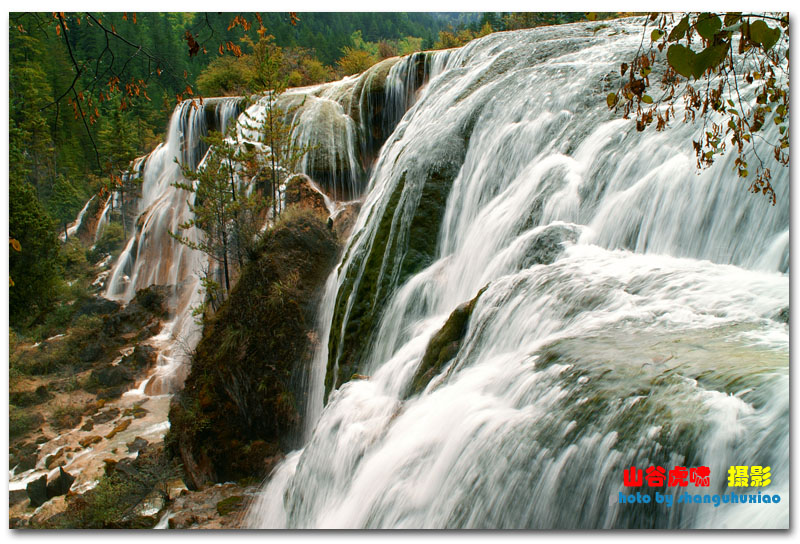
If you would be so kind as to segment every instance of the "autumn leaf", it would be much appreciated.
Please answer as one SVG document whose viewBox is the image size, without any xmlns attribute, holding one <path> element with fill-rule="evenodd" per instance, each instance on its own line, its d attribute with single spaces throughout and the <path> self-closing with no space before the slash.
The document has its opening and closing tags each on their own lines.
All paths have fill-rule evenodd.
<svg viewBox="0 0 800 544">
<path fill-rule="evenodd" d="M 187 43 L 189 50 L 189 56 L 192 57 L 198 54 L 200 47 L 199 43 L 195 39 L 191 32 L 188 30 L 186 30 L 184 38 Z"/>
<path fill-rule="evenodd" d="M 21 252 L 21 245 L 19 241 L 13 238 L 9 238 L 9 242 L 12 248 L 18 252 Z"/>
</svg>

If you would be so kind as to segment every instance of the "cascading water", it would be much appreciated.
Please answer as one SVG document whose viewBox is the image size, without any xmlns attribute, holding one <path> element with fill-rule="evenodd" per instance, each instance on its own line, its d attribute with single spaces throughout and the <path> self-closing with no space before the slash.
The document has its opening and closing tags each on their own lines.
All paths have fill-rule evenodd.
<svg viewBox="0 0 800 544">
<path fill-rule="evenodd" d="M 178 105 L 170 121 L 166 142 L 161 144 L 147 157 L 141 170 L 141 197 L 138 202 L 137 221 L 134 232 L 120 256 L 111 274 L 105 294 L 107 298 L 129 301 L 138 290 L 154 284 L 171 286 L 174 317 L 163 329 L 157 340 L 165 345 L 160 352 L 157 372 L 139 389 L 150 394 L 168 393 L 181 384 L 186 375 L 185 358 L 199 339 L 200 329 L 194 321 L 191 311 L 200 301 L 198 273 L 204 265 L 204 255 L 178 242 L 170 236 L 169 232 L 178 232 L 180 224 L 191 218 L 189 194 L 171 185 L 183 179 L 178 161 L 189 167 L 197 167 L 208 148 L 203 139 L 208 132 L 209 125 L 224 131 L 228 123 L 238 115 L 240 99 L 208 99 L 202 106 L 196 101 L 185 101 Z M 190 229 L 186 235 L 196 241 L 197 229 Z"/>
<path fill-rule="evenodd" d="M 678 123 L 663 132 L 636 132 L 633 121 L 615 118 L 605 107 L 608 77 L 635 52 L 642 38 L 640 21 L 616 21 L 602 25 L 580 24 L 495 34 L 426 60 L 430 78 L 381 150 L 354 233 L 320 307 L 322 349 L 315 357 L 306 445 L 275 468 L 246 519 L 251 527 L 356 528 L 360 527 L 457 528 L 789 527 L 789 497 L 788 168 L 773 172 L 777 206 L 750 194 L 735 174 L 730 153 L 698 174 L 689 144 L 700 127 Z M 761 489 L 727 488 L 730 465 L 771 466 L 771 484 L 762 491 L 782 497 L 778 504 L 617 504 L 625 468 L 709 466 L 710 487 L 678 489 L 692 493 L 755 493 Z M 425 353 L 432 339 L 448 341 L 439 352 Z M 466 321 L 460 334 L 447 331 L 460 315 Z M 740 81 L 744 100 L 752 100 L 754 87 Z M 355 371 L 370 378 L 347 381 Z M 428 370 L 419 366 L 429 360 L 439 361 Z"/>
<path fill-rule="evenodd" d="M 81 225 L 85 215 L 91 203 L 95 198 L 93 195 L 86 203 L 77 216 L 75 221 L 71 223 L 67 226 L 66 233 L 62 233 L 60 236 L 62 240 L 66 240 L 67 237 L 71 237 L 77 232 Z"/>
</svg>

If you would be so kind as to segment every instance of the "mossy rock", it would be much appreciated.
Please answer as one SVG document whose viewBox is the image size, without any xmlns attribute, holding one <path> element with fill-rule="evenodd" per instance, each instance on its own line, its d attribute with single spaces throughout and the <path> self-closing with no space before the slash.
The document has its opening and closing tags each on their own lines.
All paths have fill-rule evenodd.
<svg viewBox="0 0 800 544">
<path fill-rule="evenodd" d="M 473 299 L 460 305 L 452 312 L 443 326 L 430 340 L 407 392 L 406 398 L 417 394 L 424 390 L 433 377 L 439 374 L 443 366 L 454 358 L 460 349 L 464 338 L 468 330 L 469 321 L 478 300 L 487 287 L 483 287 Z"/>
<path fill-rule="evenodd" d="M 313 352 L 310 338 L 318 299 L 339 252 L 335 236 L 320 217 L 310 210 L 290 207 L 257 248 L 255 260 L 245 266 L 227 301 L 207 324 L 192 359 L 192 366 L 183 391 L 173 400 L 169 415 L 171 427 L 166 441 L 173 454 L 182 459 L 190 483 L 196 488 L 212 481 L 230 481 L 249 476 L 264 477 L 271 466 L 264 459 L 274 458 L 294 447 L 304 401 L 301 383 Z"/>
<path fill-rule="evenodd" d="M 326 396 L 353 374 L 358 372 L 387 301 L 399 286 L 433 262 L 447 199 L 465 153 L 464 141 L 454 140 L 442 145 L 440 160 L 431 160 L 432 167 L 426 171 L 412 173 L 404 172 L 396 183 L 383 209 L 374 209 L 368 223 L 379 222 L 369 245 L 353 241 L 350 250 L 357 250 L 344 273 L 345 277 L 337 295 L 329 342 L 329 357 L 325 382 Z M 401 225 L 408 225 L 406 230 L 401 229 Z"/>
<path fill-rule="evenodd" d="M 244 497 L 240 495 L 235 495 L 219 501 L 216 506 L 217 513 L 221 516 L 228 516 L 232 511 L 241 510 L 244 504 Z"/>
</svg>

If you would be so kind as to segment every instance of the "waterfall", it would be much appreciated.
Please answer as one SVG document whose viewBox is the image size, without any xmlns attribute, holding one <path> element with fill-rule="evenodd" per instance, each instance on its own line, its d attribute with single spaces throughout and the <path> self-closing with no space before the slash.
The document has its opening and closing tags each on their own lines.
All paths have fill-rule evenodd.
<svg viewBox="0 0 800 544">
<path fill-rule="evenodd" d="M 404 109 L 371 168 L 364 203 L 341 263 L 329 281 L 320 313 L 323 341 L 316 356 L 305 444 L 276 467 L 247 515 L 248 526 L 268 528 L 788 528 L 789 513 L 789 327 L 782 316 L 789 313 L 789 169 L 773 170 L 777 206 L 749 193 L 734 172 L 731 152 L 698 173 L 690 143 L 702 127 L 675 121 L 668 130 L 636 132 L 635 123 L 609 112 L 604 102 L 621 62 L 630 60 L 642 40 L 641 20 L 566 25 L 488 35 L 459 49 L 425 54 L 422 82 L 408 64 L 391 68 L 386 96 Z M 770 466 L 772 483 L 762 491 L 782 497 L 778 504 L 618 504 L 620 492 L 757 493 L 761 488 L 728 488 L 727 471 L 731 465 Z M 624 468 L 709 466 L 710 487 L 628 488 L 623 485 Z M 755 85 L 739 80 L 743 100 L 753 101 Z M 353 79 L 334 86 L 343 97 L 356 85 Z"/>
<path fill-rule="evenodd" d="M 136 225 L 113 269 L 105 293 L 105 297 L 127 302 L 135 295 L 136 291 L 154 284 L 170 286 L 172 291 L 170 305 L 173 310 L 173 318 L 164 327 L 155 341 L 161 345 L 157 370 L 139 389 L 149 394 L 169 393 L 181 384 L 187 371 L 185 363 L 189 352 L 198 341 L 201 332 L 192 315 L 192 308 L 202 302 L 202 296 L 199 292 L 199 274 L 207 260 L 202 253 L 177 242 L 169 233 L 179 231 L 179 225 L 191 218 L 189 194 L 171 185 L 183 179 L 178 161 L 190 167 L 197 167 L 208 149 L 203 139 L 211 128 L 224 131 L 228 123 L 238 115 L 240 98 L 208 99 L 202 104 L 195 100 L 189 100 L 179 103 L 171 117 L 166 140 L 144 159 L 136 161 L 133 169 L 141 179 L 141 198 L 137 201 Z M 197 229 L 190 229 L 186 235 L 197 242 Z"/>
<path fill-rule="evenodd" d="M 61 240 L 66 240 L 67 236 L 71 237 L 77 232 L 81 225 L 84 217 L 91 203 L 95 197 L 94 194 L 86 203 L 77 216 L 75 221 L 74 221 L 67 226 L 66 234 L 62 233 L 60 236 Z"/>
</svg>

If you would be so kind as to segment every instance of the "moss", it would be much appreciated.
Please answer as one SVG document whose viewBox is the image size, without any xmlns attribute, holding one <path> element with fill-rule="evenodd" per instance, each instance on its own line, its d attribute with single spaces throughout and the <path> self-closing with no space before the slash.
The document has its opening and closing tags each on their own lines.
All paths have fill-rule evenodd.
<svg viewBox="0 0 800 544">
<path fill-rule="evenodd" d="M 192 359 L 192 366 L 183 391 L 174 399 L 169 416 L 171 427 L 166 440 L 172 452 L 182 458 L 188 474 L 196 487 L 207 481 L 227 481 L 249 476 L 264 477 L 269 467 L 264 458 L 274 457 L 294 446 L 294 434 L 298 427 L 305 399 L 299 396 L 301 377 L 310 361 L 312 351 L 309 338 L 319 294 L 334 264 L 339 249 L 335 237 L 323 221 L 310 210 L 287 211 L 283 218 L 266 236 L 256 251 L 256 259 L 245 266 L 227 301 L 207 324 Z"/>
<path fill-rule="evenodd" d="M 368 337 L 375 321 L 378 303 L 379 277 L 385 252 L 389 241 L 396 210 L 405 186 L 405 176 L 403 176 L 395 187 L 383 213 L 372 244 L 368 253 L 356 255 L 347 270 L 344 281 L 337 294 L 329 342 L 329 358 L 325 381 L 325 395 L 326 401 L 330 390 L 340 384 L 340 377 L 352 375 L 357 367 L 354 362 L 358 355 L 356 351 L 361 343 L 360 353 L 365 349 Z M 351 295 L 355 298 L 344 333 L 340 334 Z M 339 362 L 338 376 L 334 376 L 334 370 L 337 358 Z M 358 276 L 363 265 L 363 273 Z M 358 338 L 363 342 L 353 342 Z"/>
<path fill-rule="evenodd" d="M 469 320 L 478 300 L 487 287 L 483 287 L 472 300 L 461 305 L 454 310 L 440 330 L 431 338 L 418 368 L 411 382 L 406 398 L 419 393 L 424 390 L 433 377 L 439 374 L 443 366 L 457 355 L 468 329 Z"/>
<path fill-rule="evenodd" d="M 71 493 L 67 497 L 67 507 L 65 511 L 50 518 L 31 528 L 125 529 L 152 528 L 158 520 L 152 516 L 145 517 L 137 515 L 133 509 L 154 493 L 162 495 L 167 483 L 175 478 L 177 469 L 160 447 L 147 447 L 140 451 L 135 460 L 126 459 L 116 463 L 108 463 L 105 474 L 94 488 L 81 495 Z"/>
<path fill-rule="evenodd" d="M 458 171 L 459 156 L 450 156 L 446 162 L 432 169 L 424 177 L 413 179 L 406 172 L 401 176 L 382 212 L 372 212 L 381 214 L 371 245 L 361 253 L 354 255 L 337 295 L 329 342 L 329 358 L 325 382 L 327 397 L 331 390 L 357 371 L 368 349 L 386 303 L 396 288 L 412 276 L 429 265 L 435 257 L 439 231 L 449 193 Z M 400 229 L 405 214 L 411 214 L 407 230 Z M 368 224 L 376 219 L 371 217 Z"/>
<path fill-rule="evenodd" d="M 217 503 L 216 506 L 217 513 L 221 516 L 226 516 L 232 512 L 241 509 L 244 503 L 244 497 L 239 495 L 235 495 L 222 500 Z"/>
<path fill-rule="evenodd" d="M 44 419 L 39 413 L 30 409 L 19 408 L 13 405 L 9 405 L 9 437 L 13 439 L 17 437 L 24 436 L 37 429 L 43 423 Z"/>
</svg>

